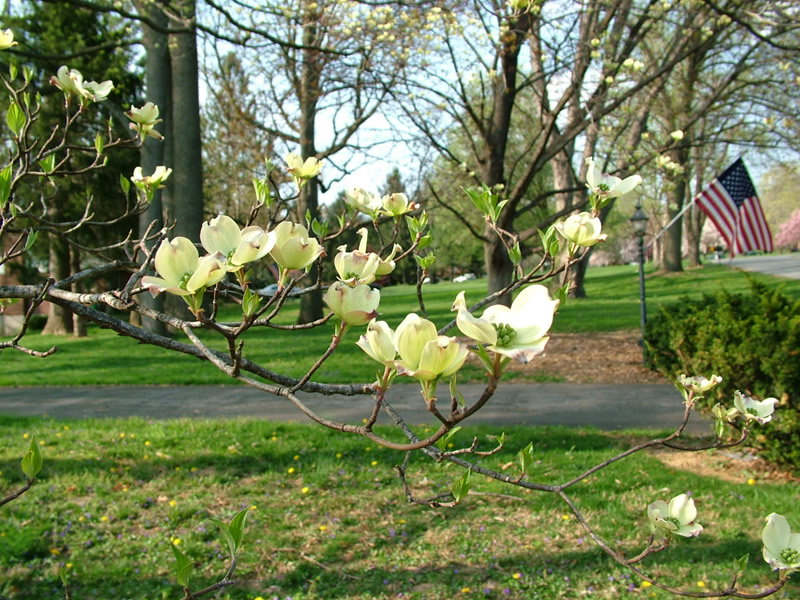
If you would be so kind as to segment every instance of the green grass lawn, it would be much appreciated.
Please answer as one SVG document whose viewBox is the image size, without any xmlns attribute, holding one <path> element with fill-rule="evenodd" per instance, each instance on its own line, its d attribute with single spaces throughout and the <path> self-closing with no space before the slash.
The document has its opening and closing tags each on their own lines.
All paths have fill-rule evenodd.
<svg viewBox="0 0 800 600">
<path fill-rule="evenodd" d="M 24 496 L 0 509 L 0 595 L 15 600 L 61 599 L 56 567 L 69 565 L 75 599 L 151 600 L 183 597 L 172 574 L 171 542 L 195 560 L 196 586 L 210 584 L 225 571 L 224 544 L 210 518 L 229 519 L 236 511 L 251 505 L 237 576 L 238 584 L 213 598 L 234 600 L 273 599 L 367 599 L 542 598 L 547 599 L 669 597 L 614 564 L 589 540 L 559 499 L 473 476 L 473 492 L 457 508 L 436 510 L 407 503 L 393 468 L 403 457 L 358 438 L 310 426 L 243 420 L 148 422 L 141 420 L 60 420 L 0 417 L 0 498 L 22 484 L 18 461 L 32 435 L 40 442 L 45 464 L 39 482 Z M 731 560 L 749 552 L 751 562 L 740 582 L 745 586 L 766 586 L 775 579 L 761 558 L 760 532 L 764 516 L 773 511 L 785 514 L 795 529 L 800 528 L 797 488 L 794 484 L 762 479 L 763 472 L 735 471 L 733 481 L 666 467 L 651 455 L 637 455 L 600 472 L 572 491 L 587 520 L 608 540 L 632 555 L 644 548 L 649 532 L 645 510 L 649 502 L 691 492 L 705 531 L 698 539 L 678 539 L 671 548 L 645 561 L 646 572 L 700 593 L 727 584 Z M 644 432 L 601 433 L 594 430 L 509 428 L 507 445 L 499 454 L 479 459 L 482 465 L 514 474 L 514 454 L 532 440 L 536 451 L 531 480 L 555 484 L 624 448 Z M 462 473 L 453 465 L 435 465 L 416 455 L 409 465 L 409 480 L 415 493 L 424 496 L 443 492 Z M 455 437 L 456 447 L 468 446 L 473 435 L 484 444 L 495 429 L 470 426 Z M 798 582 L 792 582 L 785 597 L 800 597 Z"/>
<path fill-rule="evenodd" d="M 127 384 L 219 384 L 231 381 L 210 365 L 194 358 L 139 344 L 134 341 L 94 327 L 88 338 L 76 339 L 33 334 L 26 338 L 27 344 L 41 351 L 57 344 L 59 351 L 44 360 L 34 359 L 15 351 L 3 351 L 0 386 Z M 591 268 L 587 276 L 586 288 L 589 298 L 569 301 L 559 311 L 553 326 L 553 332 L 602 332 L 639 328 L 638 269 L 634 266 Z M 290 333 L 275 329 L 251 331 L 245 337 L 245 355 L 275 371 L 300 377 L 326 349 L 331 339 L 333 324 L 312 330 Z M 763 276 L 745 275 L 739 271 L 716 265 L 667 276 L 649 273 L 647 279 L 647 309 L 653 315 L 660 304 L 675 302 L 682 296 L 698 297 L 704 292 L 715 293 L 724 287 L 731 292 L 748 289 L 748 276 L 780 284 L 780 280 Z M 364 327 L 351 330 L 342 345 L 314 376 L 317 381 L 340 383 L 373 380 L 376 365 L 354 344 Z M 485 294 L 485 279 L 462 284 L 442 283 L 426 285 L 426 308 L 430 318 L 441 327 L 453 318 L 450 307 L 458 291 L 466 288 L 468 304 L 476 302 Z M 408 312 L 417 311 L 415 287 L 394 286 L 382 289 L 381 317 L 395 327 Z M 290 300 L 280 322 L 293 323 L 296 316 L 297 300 Z M 786 292 L 800 297 L 800 280 L 785 283 Z M 225 317 L 235 318 L 234 310 L 227 310 Z"/>
</svg>

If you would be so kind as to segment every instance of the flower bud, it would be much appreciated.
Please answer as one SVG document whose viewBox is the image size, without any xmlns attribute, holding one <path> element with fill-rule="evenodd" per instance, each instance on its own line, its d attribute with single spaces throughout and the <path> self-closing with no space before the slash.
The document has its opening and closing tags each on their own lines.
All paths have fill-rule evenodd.
<svg viewBox="0 0 800 600">
<path fill-rule="evenodd" d="M 381 201 L 382 205 L 382 212 L 387 215 L 395 217 L 401 216 L 414 209 L 414 205 L 409 203 L 409 201 L 406 195 L 402 193 L 394 193 L 389 195 L 384 196 Z"/>
<path fill-rule="evenodd" d="M 377 310 L 380 300 L 380 291 L 370 289 L 368 285 L 359 285 L 355 287 L 351 287 L 340 282 L 334 282 L 329 288 L 323 299 L 335 315 L 342 321 L 350 325 L 362 325 L 377 317 Z"/>
<path fill-rule="evenodd" d="M 380 363 L 393 368 L 396 355 L 396 350 L 394 344 L 394 332 L 386 322 L 373 319 L 369 322 L 366 333 L 359 338 L 357 345 L 370 357 Z"/>
<path fill-rule="evenodd" d="M 601 233 L 602 225 L 599 218 L 590 216 L 592 214 L 585 212 L 568 217 L 565 221 L 556 223 L 555 228 L 565 239 L 572 243 L 580 246 L 589 247 L 595 245 L 597 242 L 606 240 L 607 235 Z"/>
<path fill-rule="evenodd" d="M 396 330 L 394 338 L 394 344 L 400 356 L 400 360 L 395 362 L 399 373 L 411 376 L 422 381 L 432 381 L 441 376 L 447 376 L 456 372 L 465 362 L 468 350 L 454 338 L 438 335 L 435 324 L 412 313 L 408 315 Z"/>
<path fill-rule="evenodd" d="M 310 237 L 306 228 L 301 225 L 285 221 L 277 225 L 273 231 L 275 235 L 275 243 L 270 253 L 273 258 L 282 268 L 287 270 L 296 269 L 304 269 L 313 263 L 324 250 L 316 239 Z"/>
</svg>

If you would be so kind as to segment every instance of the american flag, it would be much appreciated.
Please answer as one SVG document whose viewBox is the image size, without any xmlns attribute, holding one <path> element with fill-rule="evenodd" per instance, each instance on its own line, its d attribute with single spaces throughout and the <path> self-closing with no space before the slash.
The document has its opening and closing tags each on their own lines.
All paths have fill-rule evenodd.
<svg viewBox="0 0 800 600">
<path fill-rule="evenodd" d="M 726 241 L 732 256 L 754 250 L 761 250 L 772 253 L 773 246 L 771 233 L 754 186 L 741 157 L 731 165 L 720 175 L 697 197 L 696 202 L 712 221 Z"/>
</svg>

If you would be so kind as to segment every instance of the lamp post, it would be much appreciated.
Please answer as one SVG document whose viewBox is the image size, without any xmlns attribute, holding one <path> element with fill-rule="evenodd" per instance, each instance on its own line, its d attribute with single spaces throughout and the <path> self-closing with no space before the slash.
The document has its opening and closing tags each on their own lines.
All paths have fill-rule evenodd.
<svg viewBox="0 0 800 600">
<path fill-rule="evenodd" d="M 646 232 L 649 218 L 642 209 L 641 202 L 637 201 L 634 214 L 629 218 L 638 239 L 639 286 L 640 290 L 640 309 L 641 341 L 643 356 L 643 363 L 646 363 L 646 352 L 644 340 L 645 338 L 646 314 L 644 267 L 645 258 L 644 253 L 644 236 Z"/>
</svg>

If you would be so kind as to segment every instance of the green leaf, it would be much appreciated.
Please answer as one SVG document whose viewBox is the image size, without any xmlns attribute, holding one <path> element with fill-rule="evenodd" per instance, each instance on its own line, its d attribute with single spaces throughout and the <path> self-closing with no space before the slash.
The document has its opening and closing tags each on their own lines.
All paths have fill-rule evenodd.
<svg viewBox="0 0 800 600">
<path fill-rule="evenodd" d="M 423 257 L 416 254 L 414 257 L 419 266 L 423 269 L 427 270 L 432 266 L 435 261 L 435 257 L 432 253 L 428 255 Z"/>
<path fill-rule="evenodd" d="M 12 62 L 9 66 L 9 71 L 10 79 L 13 80 L 15 79 L 18 73 L 16 65 Z"/>
<path fill-rule="evenodd" d="M 716 419 L 714 424 L 715 434 L 718 439 L 722 439 L 725 433 L 725 422 L 721 419 Z"/>
<path fill-rule="evenodd" d="M 570 285 L 569 281 L 562 286 L 556 289 L 555 293 L 556 299 L 560 300 L 557 310 L 562 309 L 566 302 Z"/>
<path fill-rule="evenodd" d="M 311 226 L 312 218 L 310 209 L 306 209 L 305 216 L 306 225 L 307 229 L 311 229 Z"/>
<path fill-rule="evenodd" d="M 10 196 L 12 176 L 12 165 L 8 164 L 0 173 L 0 206 L 4 205 Z"/>
<path fill-rule="evenodd" d="M 468 495 L 470 488 L 471 469 L 465 472 L 463 476 L 451 485 L 451 492 L 457 504 L 460 500 Z"/>
<path fill-rule="evenodd" d="M 745 554 L 737 559 L 734 559 L 733 564 L 733 568 L 734 574 L 739 574 L 743 572 L 746 568 L 749 560 L 749 554 Z"/>
<path fill-rule="evenodd" d="M 33 78 L 33 70 L 26 66 L 23 66 L 23 74 L 24 80 L 26 83 L 30 82 Z"/>
<path fill-rule="evenodd" d="M 477 190 L 474 188 L 464 188 L 465 192 L 476 208 L 484 215 L 489 215 L 489 205 L 487 201 L 487 196 L 488 188 L 484 187 L 483 189 Z"/>
<path fill-rule="evenodd" d="M 513 247 L 509 250 L 508 254 L 512 264 L 516 265 L 520 263 L 521 259 L 521 251 L 518 240 Z"/>
<path fill-rule="evenodd" d="M 246 518 L 249 508 L 249 507 L 236 514 L 232 519 L 229 528 L 230 533 L 234 540 L 235 544 L 235 550 L 237 553 L 241 545 Z"/>
<path fill-rule="evenodd" d="M 256 199 L 259 204 L 264 204 L 269 207 L 271 199 L 267 178 L 259 179 L 254 178 L 252 181 L 256 195 Z"/>
<path fill-rule="evenodd" d="M 247 513 L 250 508 L 246 508 L 235 515 L 231 521 L 230 525 L 216 519 L 211 519 L 220 529 L 227 544 L 232 558 L 236 556 L 241 543 Z"/>
<path fill-rule="evenodd" d="M 176 577 L 179 584 L 185 588 L 188 587 L 194 566 L 193 561 L 188 557 L 174 544 L 171 544 L 172 550 L 176 560 Z"/>
<path fill-rule="evenodd" d="M 420 238 L 418 245 L 418 250 L 421 250 L 427 247 L 432 243 L 432 239 L 431 235 L 425 235 Z"/>
<path fill-rule="evenodd" d="M 248 287 L 245 291 L 242 300 L 242 308 L 244 316 L 250 316 L 256 313 L 259 307 L 261 298 L 258 294 L 254 292 Z"/>
<path fill-rule="evenodd" d="M 104 141 L 99 131 L 96 135 L 95 140 L 95 148 L 98 155 L 99 155 L 103 154 L 104 146 Z"/>
<path fill-rule="evenodd" d="M 130 188 L 130 182 L 124 175 L 120 174 L 119 180 L 121 188 L 126 197 L 128 195 Z"/>
<path fill-rule="evenodd" d="M 546 232 L 538 228 L 538 234 L 543 247 L 544 251 L 548 251 L 550 241 L 548 233 L 549 233 L 549 228 Z"/>
<path fill-rule="evenodd" d="M 7 114 L 6 120 L 9 127 L 16 137 L 19 137 L 22 132 L 26 122 L 26 118 L 21 108 L 14 102 L 12 102 Z"/>
<path fill-rule="evenodd" d="M 418 228 L 418 222 L 416 218 L 412 217 L 406 216 L 406 221 L 409 232 L 412 239 L 416 239 L 416 237 L 419 231 Z"/>
<path fill-rule="evenodd" d="M 517 456 L 521 471 L 524 474 L 526 474 L 533 463 L 533 446 L 531 441 L 524 449 L 519 452 Z"/>
<path fill-rule="evenodd" d="M 26 252 L 32 247 L 36 240 L 38 236 L 38 231 L 34 230 L 29 230 L 24 248 Z"/>
<path fill-rule="evenodd" d="M 216 519 L 211 519 L 213 523 L 217 525 L 222 533 L 226 543 L 228 545 L 229 551 L 232 557 L 235 556 L 236 550 L 236 545 L 235 541 L 230 532 L 228 525 L 221 521 Z"/>
<path fill-rule="evenodd" d="M 318 237 L 322 238 L 326 236 L 328 232 L 328 223 L 320 223 L 316 218 L 311 221 L 311 229 Z"/>
<path fill-rule="evenodd" d="M 455 434 L 463 428 L 460 426 L 456 426 L 450 430 L 443 436 L 436 441 L 436 444 L 440 451 L 445 452 L 447 445 Z"/>
<path fill-rule="evenodd" d="M 21 462 L 21 467 L 23 472 L 29 479 L 33 479 L 40 471 L 42 467 L 42 458 L 35 440 L 35 437 L 32 437 L 27 451 Z"/>
<path fill-rule="evenodd" d="M 560 242 L 557 236 L 554 237 L 549 246 L 548 251 L 551 256 L 557 256 L 560 251 Z"/>
<path fill-rule="evenodd" d="M 53 172 L 55 168 L 55 160 L 56 158 L 55 154 L 51 154 L 39 161 L 42 168 L 44 172 L 49 174 Z"/>
</svg>

